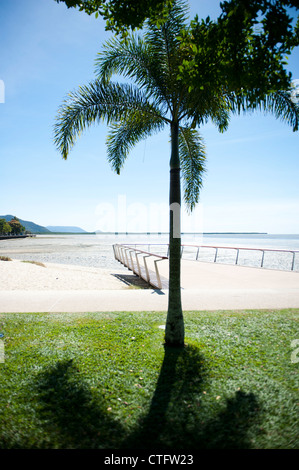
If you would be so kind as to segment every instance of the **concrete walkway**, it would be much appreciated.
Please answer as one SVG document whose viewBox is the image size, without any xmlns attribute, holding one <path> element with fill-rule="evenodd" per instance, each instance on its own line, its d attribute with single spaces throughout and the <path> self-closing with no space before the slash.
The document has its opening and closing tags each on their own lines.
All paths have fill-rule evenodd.
<svg viewBox="0 0 299 470">
<path fill-rule="evenodd" d="M 182 301 L 184 310 L 257 309 L 299 308 L 299 273 L 207 263 L 182 260 Z M 99 311 L 163 311 L 167 310 L 168 296 L 167 289 L 161 291 L 152 289 L 123 289 L 79 290 L 0 290 L 0 313 L 19 312 L 76 312 Z M 167 260 L 161 270 L 162 276 L 167 276 Z"/>
</svg>

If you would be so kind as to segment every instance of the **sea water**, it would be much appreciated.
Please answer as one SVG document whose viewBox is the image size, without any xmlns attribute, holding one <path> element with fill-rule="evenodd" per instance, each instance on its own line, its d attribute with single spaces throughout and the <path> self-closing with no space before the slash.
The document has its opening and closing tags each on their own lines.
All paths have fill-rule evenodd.
<svg viewBox="0 0 299 470">
<path fill-rule="evenodd" d="M 96 235 L 88 234 L 38 235 L 32 238 L 0 240 L 0 255 L 6 256 L 16 259 L 48 263 L 69 264 L 91 267 L 95 267 L 111 269 L 122 269 L 121 265 L 114 259 L 113 244 L 119 243 L 139 246 L 139 249 L 162 255 L 167 255 L 168 245 L 168 234 L 105 234 L 101 233 Z M 263 259 L 263 268 L 291 270 L 293 261 L 293 254 L 289 251 L 298 251 L 295 256 L 294 270 L 299 272 L 299 235 L 239 234 L 182 234 L 182 258 L 208 262 L 214 262 L 232 264 L 238 263 L 239 265 L 260 267 Z M 285 251 L 265 251 L 263 255 L 263 250 L 287 250 Z"/>
</svg>

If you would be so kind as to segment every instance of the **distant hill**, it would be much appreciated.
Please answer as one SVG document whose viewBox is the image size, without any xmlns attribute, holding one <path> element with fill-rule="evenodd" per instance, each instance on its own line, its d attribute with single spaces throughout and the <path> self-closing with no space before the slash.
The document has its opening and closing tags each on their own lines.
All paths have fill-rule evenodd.
<svg viewBox="0 0 299 470">
<path fill-rule="evenodd" d="M 79 227 L 73 226 L 48 226 L 46 227 L 50 232 L 69 233 L 87 233 L 86 231 Z"/>
<path fill-rule="evenodd" d="M 46 233 L 50 234 L 51 232 L 47 228 L 36 224 L 32 222 L 23 220 L 19 218 L 18 218 L 22 226 L 23 225 L 27 231 L 29 231 L 34 234 L 42 234 Z M 7 222 L 13 219 L 14 216 L 13 215 L 9 215 L 1 216 L 0 214 L 0 219 L 5 219 Z"/>
</svg>

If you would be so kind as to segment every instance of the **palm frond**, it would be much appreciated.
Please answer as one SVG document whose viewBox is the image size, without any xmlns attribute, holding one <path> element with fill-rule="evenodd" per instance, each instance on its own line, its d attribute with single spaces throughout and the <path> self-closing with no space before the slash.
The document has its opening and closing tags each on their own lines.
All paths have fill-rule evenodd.
<svg viewBox="0 0 299 470">
<path fill-rule="evenodd" d="M 197 130 L 184 127 L 180 127 L 179 134 L 179 149 L 184 191 L 184 200 L 187 207 L 190 212 L 193 210 L 199 199 L 199 195 L 203 182 L 203 175 L 205 171 L 205 158 L 206 160 L 205 147 L 203 141 Z"/>
<path fill-rule="evenodd" d="M 101 52 L 98 53 L 95 63 L 95 72 L 99 80 L 108 83 L 113 74 L 119 74 L 129 78 L 142 85 L 146 82 L 146 77 L 148 70 L 148 47 L 141 37 L 135 34 L 130 34 L 125 41 L 117 37 L 114 37 L 105 43 Z"/>
<path fill-rule="evenodd" d="M 160 27 L 154 25 L 149 22 L 147 30 L 144 36 L 146 43 L 150 45 L 150 49 L 154 59 L 153 63 L 156 68 L 156 75 L 159 79 L 160 86 L 164 93 L 164 96 L 167 100 L 170 108 L 174 111 L 174 107 L 170 104 L 181 90 L 182 86 L 181 81 L 178 76 L 182 60 L 180 48 L 180 44 L 178 37 L 187 24 L 188 5 L 186 1 L 182 0 L 175 0 L 166 22 Z"/>
<path fill-rule="evenodd" d="M 289 90 L 283 90 L 267 94 L 262 98 L 260 97 L 255 100 L 250 96 L 246 96 L 230 94 L 228 97 L 229 104 L 232 112 L 240 114 L 243 110 L 243 112 L 259 110 L 265 113 L 271 113 L 276 119 L 280 119 L 292 127 L 294 132 L 298 130 L 299 126 L 299 103 L 294 97 L 294 89 L 292 88 Z"/>
<path fill-rule="evenodd" d="M 155 114 L 156 111 L 146 98 L 142 92 L 135 87 L 125 84 L 102 84 L 98 80 L 85 86 L 81 87 L 77 91 L 70 93 L 59 108 L 54 129 L 54 143 L 64 159 L 67 159 L 70 151 L 83 130 L 90 126 L 103 120 L 108 124 L 123 119 L 129 113 L 136 109 L 142 109 L 143 113 Z"/>
<path fill-rule="evenodd" d="M 114 38 L 106 42 L 101 52 L 97 54 L 96 65 L 96 72 L 98 79 L 107 84 L 113 75 L 120 75 L 131 80 L 147 93 L 148 98 L 156 102 L 159 106 L 163 106 L 165 114 L 169 111 L 171 105 L 167 101 L 167 95 L 169 92 L 167 84 L 167 77 L 164 71 L 167 67 L 162 56 L 152 49 L 152 45 L 137 35 L 131 34 L 125 42 L 118 38 Z"/>
<path fill-rule="evenodd" d="M 97 79 L 104 83 L 108 83 L 113 75 L 119 75 L 131 80 L 147 94 L 148 99 L 155 103 L 164 112 L 165 116 L 174 115 L 178 116 L 179 112 L 177 104 L 181 96 L 185 94 L 178 78 L 178 68 L 181 64 L 180 51 L 180 44 L 178 40 L 178 36 L 186 25 L 188 8 L 186 0 L 175 0 L 167 20 L 161 27 L 147 21 L 147 30 L 142 38 L 137 34 L 129 34 L 125 41 L 116 36 L 105 43 L 102 50 L 97 56 L 95 64 Z"/>
<path fill-rule="evenodd" d="M 143 113 L 141 109 L 138 109 L 128 114 L 126 118 L 117 123 L 112 124 L 107 139 L 107 150 L 108 160 L 118 175 L 124 163 L 131 148 L 137 144 L 138 142 L 159 131 L 164 127 L 165 123 L 164 118 L 160 116 L 157 109 L 155 113 Z"/>
<path fill-rule="evenodd" d="M 280 91 L 272 94 L 267 95 L 265 100 L 261 102 L 260 106 L 265 112 L 269 112 L 273 114 L 277 119 L 280 119 L 285 122 L 292 127 L 294 132 L 298 130 L 299 122 L 299 103 L 292 99 L 292 93 L 289 91 Z"/>
<path fill-rule="evenodd" d="M 177 78 L 178 72 L 178 66 L 181 64 L 179 56 L 179 44 L 177 37 L 186 23 L 187 3 L 182 0 L 175 0 L 167 20 L 161 27 L 147 21 L 147 31 L 142 38 L 136 34 L 130 34 L 125 41 L 118 38 L 113 38 L 106 42 L 102 50 L 98 55 L 96 61 L 96 72 L 98 79 L 106 83 L 110 80 L 113 74 L 119 74 L 134 81 L 134 83 L 145 90 L 149 98 L 151 97 L 160 107 L 163 106 L 165 114 L 172 109 L 172 94 L 177 91 L 179 83 Z"/>
<path fill-rule="evenodd" d="M 171 48 L 172 44 L 177 52 L 177 38 L 181 32 L 186 26 L 186 23 L 188 18 L 189 8 L 188 3 L 184 0 L 175 0 L 170 11 L 166 22 L 162 26 L 158 26 L 149 20 L 147 23 L 147 31 L 145 35 L 146 40 L 153 45 L 157 45 L 158 49 L 161 50 L 161 45 L 168 47 L 170 50 Z"/>
</svg>

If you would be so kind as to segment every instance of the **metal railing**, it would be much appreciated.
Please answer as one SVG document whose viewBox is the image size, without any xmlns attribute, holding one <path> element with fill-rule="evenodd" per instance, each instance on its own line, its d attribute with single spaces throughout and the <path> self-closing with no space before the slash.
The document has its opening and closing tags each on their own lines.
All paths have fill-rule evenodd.
<svg viewBox="0 0 299 470">
<path fill-rule="evenodd" d="M 158 262 L 169 259 L 167 256 L 163 256 L 145 251 L 140 249 L 134 248 L 130 245 L 114 244 L 113 247 L 115 259 L 122 263 L 126 267 L 155 288 L 161 289 L 168 286 L 168 281 L 161 276 L 158 267 Z M 154 267 L 154 271 L 150 269 L 149 262 L 148 264 L 147 258 L 150 258 L 153 262 Z"/>
<path fill-rule="evenodd" d="M 271 253 L 276 254 L 291 254 L 291 260 L 286 262 L 290 266 L 288 270 L 295 271 L 295 266 L 296 256 L 299 252 L 298 250 L 288 250 L 282 249 L 260 248 L 235 247 L 203 245 L 184 245 L 181 246 L 181 258 L 191 247 L 194 252 L 187 254 L 191 255 L 193 260 L 198 261 L 201 250 L 214 250 L 212 257 L 212 263 L 221 262 L 221 257 L 219 254 L 221 250 L 229 250 L 235 252 L 235 256 L 230 256 L 230 264 L 240 265 L 240 252 L 259 252 L 261 256 L 259 260 L 256 260 L 257 267 L 265 268 L 265 254 Z M 169 250 L 169 244 L 150 244 L 140 244 L 120 245 L 127 248 L 134 249 L 141 253 L 144 253 L 164 259 L 168 258 Z M 164 255 L 156 253 L 155 256 L 151 251 L 151 247 L 154 246 L 156 251 L 158 246 L 163 248 Z M 147 253 L 136 247 L 144 247 L 147 246 Z M 201 262 L 207 260 L 201 258 Z M 277 269 L 276 265 L 274 269 Z"/>
<path fill-rule="evenodd" d="M 296 253 L 299 253 L 299 251 L 295 250 L 272 249 L 260 248 L 235 247 L 217 246 L 211 246 L 203 245 L 199 246 L 191 245 L 182 245 L 181 257 L 185 246 L 197 247 L 196 260 L 198 260 L 200 248 L 206 248 L 215 250 L 214 258 L 214 262 L 217 262 L 218 255 L 220 250 L 235 250 L 236 254 L 234 265 L 238 265 L 240 251 L 256 252 L 260 252 L 261 256 L 260 267 L 264 269 L 265 253 L 285 253 L 283 254 L 289 253 L 292 255 L 291 266 L 291 271 L 293 271 L 295 266 L 295 261 Z"/>
</svg>

